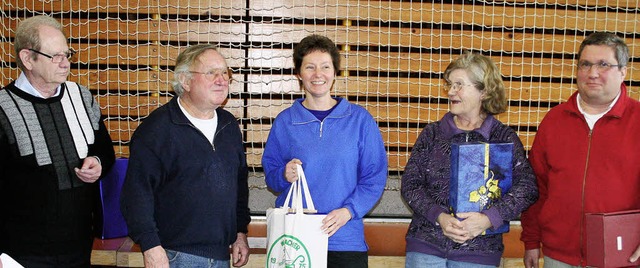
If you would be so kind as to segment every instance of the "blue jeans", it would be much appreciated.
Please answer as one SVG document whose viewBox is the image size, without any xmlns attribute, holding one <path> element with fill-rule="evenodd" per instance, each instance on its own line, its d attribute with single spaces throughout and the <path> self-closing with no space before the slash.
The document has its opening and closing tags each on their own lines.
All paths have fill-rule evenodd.
<svg viewBox="0 0 640 268">
<path fill-rule="evenodd" d="M 573 266 L 556 260 L 548 257 L 546 256 L 544 256 L 544 268 L 579 268 L 582 266 Z"/>
<path fill-rule="evenodd" d="M 406 252 L 405 267 L 408 268 L 420 268 L 424 267 L 435 268 L 495 268 L 495 266 L 489 265 L 478 264 L 466 262 L 454 261 L 432 255 L 425 254 L 416 252 Z"/>
<path fill-rule="evenodd" d="M 230 260 L 216 260 L 208 258 L 171 250 L 166 249 L 166 253 L 169 260 L 169 264 L 171 268 L 189 268 L 193 267 L 202 268 L 230 268 Z"/>
</svg>

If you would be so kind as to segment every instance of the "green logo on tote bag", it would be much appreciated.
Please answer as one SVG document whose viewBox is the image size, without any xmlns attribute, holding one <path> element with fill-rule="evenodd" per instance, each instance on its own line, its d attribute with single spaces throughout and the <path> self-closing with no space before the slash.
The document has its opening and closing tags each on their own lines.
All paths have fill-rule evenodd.
<svg viewBox="0 0 640 268">
<path fill-rule="evenodd" d="M 306 247 L 298 238 L 290 235 L 282 235 L 271 244 L 267 256 L 267 267 L 301 268 L 311 268 L 311 262 L 309 253 Z"/>
</svg>

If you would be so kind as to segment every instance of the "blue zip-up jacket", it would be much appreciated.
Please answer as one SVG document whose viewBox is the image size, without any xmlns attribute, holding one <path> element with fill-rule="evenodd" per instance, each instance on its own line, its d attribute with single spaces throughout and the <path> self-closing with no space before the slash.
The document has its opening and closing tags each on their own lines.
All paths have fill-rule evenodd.
<svg viewBox="0 0 640 268">
<path fill-rule="evenodd" d="M 312 113 L 302 106 L 303 99 L 296 100 L 293 105 L 282 112 L 275 119 L 268 138 L 262 160 L 268 187 L 279 194 L 275 206 L 281 207 L 291 184 L 284 177 L 284 167 L 292 158 L 301 159 L 315 206 L 319 213 L 326 214 L 336 209 L 347 208 L 353 217 L 329 239 L 329 251 L 367 251 L 368 247 L 365 242 L 363 218 L 372 208 L 381 197 L 387 178 L 387 156 L 380 131 L 374 119 L 363 107 L 350 103 L 345 99 L 338 98 L 338 104 L 330 114 L 321 122 Z"/>
<path fill-rule="evenodd" d="M 512 176 L 513 184 L 510 190 L 488 209 L 483 211 L 495 228 L 518 217 L 520 213 L 536 201 L 538 196 L 535 175 L 526 157 L 523 146 L 515 131 L 490 115 L 485 119 L 480 128 L 467 132 L 456 127 L 451 113 L 447 113 L 441 120 L 427 125 L 420 134 L 414 146 L 402 178 L 401 194 L 413 212 L 413 217 L 406 236 L 407 244 L 406 251 L 422 253 L 458 261 L 498 266 L 504 249 L 502 234 L 482 235 L 468 241 L 463 246 L 446 237 L 436 220 L 441 213 L 449 213 L 449 191 L 451 142 L 481 142 L 498 143 L 509 142 L 513 143 L 513 171 Z"/>
<path fill-rule="evenodd" d="M 121 197 L 121 208 L 129 230 L 129 234 L 135 242 L 139 243 L 143 252 L 157 246 L 199 256 L 221 260 L 229 260 L 229 246 L 236 241 L 238 231 L 246 233 L 250 219 L 248 205 L 248 172 L 241 134 L 237 121 L 232 114 L 220 108 L 216 109 L 218 120 L 218 127 L 214 136 L 213 144 L 191 123 L 179 108 L 176 97 L 167 104 L 157 109 L 138 127 L 133 136 L 130 147 L 130 159 Z"/>
</svg>

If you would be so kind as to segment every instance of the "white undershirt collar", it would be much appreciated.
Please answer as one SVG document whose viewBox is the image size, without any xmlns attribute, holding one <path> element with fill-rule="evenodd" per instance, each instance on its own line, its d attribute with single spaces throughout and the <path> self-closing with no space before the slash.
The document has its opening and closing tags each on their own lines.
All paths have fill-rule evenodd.
<svg viewBox="0 0 640 268">
<path fill-rule="evenodd" d="M 213 118 L 209 119 L 201 119 L 191 116 L 186 110 L 180 103 L 180 96 L 177 101 L 180 108 L 183 113 L 187 118 L 197 129 L 203 133 L 208 140 L 209 140 L 210 144 L 214 144 L 213 143 L 214 136 L 217 129 L 218 123 L 218 119 L 216 111 L 214 109 Z"/>
<path fill-rule="evenodd" d="M 593 129 L 594 126 L 597 121 L 601 118 L 608 112 L 609 112 L 618 100 L 622 91 L 621 90 L 613 101 L 612 101 L 607 110 L 602 113 L 596 114 L 589 114 L 585 112 L 581 106 L 581 98 L 579 93 L 578 92 L 577 99 L 578 109 L 584 117 L 590 129 Z"/>
</svg>

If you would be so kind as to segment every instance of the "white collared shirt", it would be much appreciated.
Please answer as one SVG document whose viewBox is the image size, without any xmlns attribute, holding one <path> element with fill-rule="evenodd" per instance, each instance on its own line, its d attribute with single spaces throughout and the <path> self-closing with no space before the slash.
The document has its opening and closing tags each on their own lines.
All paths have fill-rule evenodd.
<svg viewBox="0 0 640 268">
<path fill-rule="evenodd" d="M 15 82 L 15 86 L 21 90 L 27 93 L 36 97 L 42 98 L 46 98 L 36 89 L 35 89 L 28 79 L 24 73 L 21 73 Z M 50 97 L 55 97 L 59 95 L 60 94 L 61 86 L 58 86 L 55 93 Z"/>
</svg>

